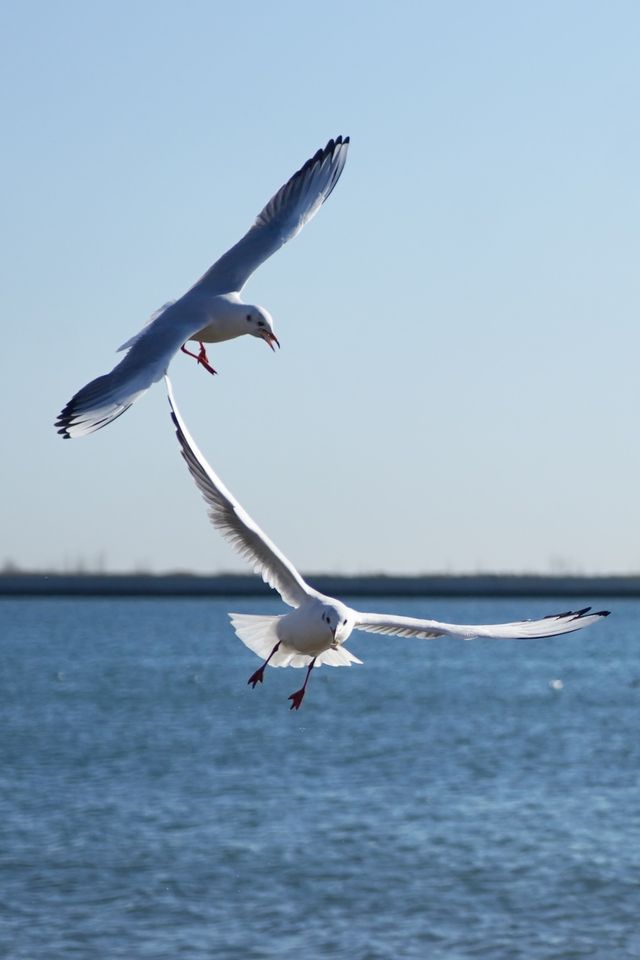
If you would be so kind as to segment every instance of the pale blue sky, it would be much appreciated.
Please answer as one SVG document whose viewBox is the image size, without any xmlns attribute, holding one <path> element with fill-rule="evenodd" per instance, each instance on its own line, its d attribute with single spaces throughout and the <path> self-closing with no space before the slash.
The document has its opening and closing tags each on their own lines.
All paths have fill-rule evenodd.
<svg viewBox="0 0 640 960">
<path fill-rule="evenodd" d="M 110 1 L 6 4 L 0 14 L 4 205 L 2 309 L 5 338 L 0 365 L 4 418 L 0 556 L 28 568 L 105 564 L 109 570 L 246 570 L 206 520 L 203 505 L 177 453 L 160 385 L 109 428 L 83 440 L 61 441 L 52 421 L 74 391 L 115 364 L 117 346 L 139 329 L 156 307 L 182 293 L 247 227 L 274 190 L 330 136 L 350 133 L 353 145 L 341 182 L 315 221 L 255 274 L 244 293 L 271 311 L 283 349 L 274 357 L 261 342 L 246 337 L 211 350 L 216 380 L 179 355 L 170 366 L 177 399 L 198 444 L 245 507 L 301 569 L 345 572 L 528 571 L 639 572 L 639 390 L 640 7 L 634 2 L 499 2 L 405 3 L 163 2 Z"/>
</svg>

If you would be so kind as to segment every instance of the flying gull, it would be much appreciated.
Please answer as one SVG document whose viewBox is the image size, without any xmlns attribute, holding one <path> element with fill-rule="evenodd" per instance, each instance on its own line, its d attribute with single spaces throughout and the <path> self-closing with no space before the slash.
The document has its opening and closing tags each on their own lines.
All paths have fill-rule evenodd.
<svg viewBox="0 0 640 960">
<path fill-rule="evenodd" d="M 118 348 L 129 352 L 111 372 L 92 381 L 75 394 L 62 410 L 54 424 L 65 439 L 85 436 L 105 426 L 125 412 L 151 385 L 163 376 L 174 354 L 179 348 L 192 356 L 212 374 L 216 372 L 209 362 L 204 344 L 221 342 L 246 334 L 261 338 L 273 349 L 280 344 L 274 332 L 272 316 L 265 308 L 243 302 L 239 294 L 251 274 L 285 243 L 297 235 L 330 195 L 341 175 L 347 156 L 349 137 L 338 136 L 316 152 L 276 193 L 258 215 L 250 230 L 232 247 L 178 300 L 165 305 L 153 315 L 143 330 Z M 184 344 L 189 340 L 200 342 L 199 354 L 191 353 Z"/>
<path fill-rule="evenodd" d="M 537 639 L 572 632 L 592 625 L 608 615 L 608 611 L 590 612 L 590 608 L 550 615 L 541 619 L 491 625 L 458 625 L 389 614 L 359 612 L 309 586 L 293 565 L 263 532 L 223 484 L 193 441 L 177 408 L 169 378 L 165 376 L 172 416 L 182 455 L 193 478 L 207 504 L 210 520 L 221 533 L 293 610 L 283 615 L 252 615 L 233 613 L 229 615 L 236 633 L 246 646 L 264 660 L 247 682 L 254 687 L 263 681 L 265 667 L 307 667 L 303 686 L 290 696 L 291 709 L 298 709 L 302 702 L 312 669 L 321 665 L 344 666 L 362 662 L 346 649 L 345 644 L 354 629 L 396 636 L 429 639 L 444 637 L 471 639 L 478 637 L 500 639 Z"/>
</svg>

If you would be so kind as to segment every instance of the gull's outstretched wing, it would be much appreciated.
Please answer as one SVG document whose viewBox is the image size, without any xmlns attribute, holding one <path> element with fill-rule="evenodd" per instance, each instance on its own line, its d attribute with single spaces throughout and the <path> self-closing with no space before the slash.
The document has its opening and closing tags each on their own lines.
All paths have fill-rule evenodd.
<svg viewBox="0 0 640 960">
<path fill-rule="evenodd" d="M 208 513 L 213 524 L 233 546 L 253 567 L 271 587 L 277 590 L 288 605 L 297 607 L 310 597 L 318 595 L 307 584 L 289 561 L 261 530 L 226 488 L 201 453 L 187 430 L 176 405 L 169 378 L 165 375 L 165 380 L 174 424 L 182 455 L 195 482 L 208 505 Z"/>
<path fill-rule="evenodd" d="M 307 222 L 314 216 L 333 190 L 342 172 L 347 156 L 349 138 L 340 136 L 331 140 L 311 158 L 282 186 L 261 211 L 250 230 L 211 267 L 195 285 L 210 294 L 219 294 L 240 291 L 251 274 L 286 242 L 296 236 Z"/>
<path fill-rule="evenodd" d="M 491 625 L 461 625 L 442 623 L 437 621 L 374 613 L 358 613 L 354 628 L 376 633 L 405 637 L 412 637 L 430 639 L 447 636 L 465 639 L 483 638 L 504 639 L 534 639 L 554 636 L 575 631 L 591 625 L 609 615 L 609 611 L 589 612 L 591 608 L 587 607 L 581 610 L 550 615 L 541 619 Z"/>
<path fill-rule="evenodd" d="M 202 325 L 202 316 L 190 299 L 183 297 L 181 301 L 169 303 L 154 313 L 145 328 L 118 349 L 128 351 L 125 357 L 108 373 L 93 380 L 76 393 L 61 411 L 55 423 L 56 430 L 66 439 L 85 436 L 102 428 L 124 413 L 133 403 L 163 376 L 174 354 L 189 336 Z"/>
</svg>

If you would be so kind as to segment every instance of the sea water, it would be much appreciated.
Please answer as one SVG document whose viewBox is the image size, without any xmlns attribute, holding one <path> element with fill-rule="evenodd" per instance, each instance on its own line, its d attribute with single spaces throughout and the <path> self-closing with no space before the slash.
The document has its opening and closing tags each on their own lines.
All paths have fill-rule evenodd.
<svg viewBox="0 0 640 960">
<path fill-rule="evenodd" d="M 292 713 L 287 698 L 304 679 L 302 670 L 268 669 L 263 687 L 246 685 L 258 661 L 233 634 L 226 611 L 283 612 L 276 600 L 139 600 L 45 599 L 0 601 L 0 714 L 2 723 L 0 780 L 0 955 L 16 960 L 143 960 L 294 960 L 408 960 L 640 958 L 640 688 L 639 601 L 594 601 L 614 614 L 591 629 L 541 641 L 424 641 L 354 633 L 348 645 L 365 665 L 314 670 L 302 708 Z M 354 606 L 460 622 L 496 622 L 561 611 L 573 601 L 399 599 L 380 597 Z"/>
</svg>

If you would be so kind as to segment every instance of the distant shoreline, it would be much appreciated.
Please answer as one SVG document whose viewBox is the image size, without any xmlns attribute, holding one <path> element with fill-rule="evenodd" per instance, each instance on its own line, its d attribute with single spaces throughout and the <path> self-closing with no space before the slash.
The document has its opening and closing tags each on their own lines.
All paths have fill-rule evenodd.
<svg viewBox="0 0 640 960">
<path fill-rule="evenodd" d="M 640 597 L 640 576 L 515 575 L 489 574 L 402 576 L 366 575 L 349 576 L 321 574 L 305 576 L 309 583 L 322 592 L 339 596 L 458 597 L 566 596 L 590 598 L 599 597 Z M 256 575 L 224 574 L 210 576 L 187 574 L 65 574 L 45 573 L 0 573 L 0 597 L 40 596 L 83 597 L 258 597 L 273 593 Z"/>
</svg>

